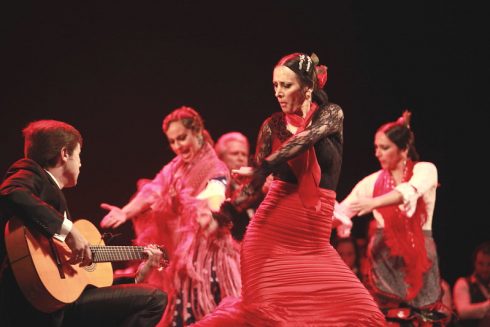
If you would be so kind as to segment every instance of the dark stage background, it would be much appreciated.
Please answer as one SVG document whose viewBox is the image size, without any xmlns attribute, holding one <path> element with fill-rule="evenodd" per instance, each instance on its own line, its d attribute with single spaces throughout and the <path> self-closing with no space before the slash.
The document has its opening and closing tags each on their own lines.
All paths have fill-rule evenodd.
<svg viewBox="0 0 490 327">
<path fill-rule="evenodd" d="M 342 1 L 284 1 L 242 2 L 142 1 L 129 4 L 100 2 L 56 5 L 44 2 L 29 3 L 20 1 L 2 7 L 2 92 L 0 108 L 1 172 L 23 155 L 21 130 L 30 120 L 55 119 L 71 123 L 83 133 L 85 141 L 82 153 L 82 167 L 78 187 L 66 191 L 73 217 L 87 218 L 98 224 L 105 212 L 98 207 L 101 201 L 123 206 L 134 192 L 138 178 L 151 178 L 173 157 L 161 130 L 161 120 L 173 109 L 182 105 L 193 106 L 201 112 L 214 139 L 226 131 L 238 130 L 247 135 L 254 145 L 259 126 L 268 115 L 280 109 L 273 95 L 271 83 L 272 67 L 282 55 L 298 51 L 317 53 L 322 63 L 328 66 L 329 77 L 326 88 L 332 102 L 338 103 L 345 112 L 345 130 L 344 163 L 337 197 L 342 200 L 358 180 L 379 167 L 373 155 L 373 133 L 380 124 L 397 118 L 406 107 L 412 110 L 418 150 L 422 158 L 438 165 L 440 184 L 434 221 L 434 234 L 438 247 L 443 277 L 453 284 L 455 277 L 470 272 L 470 254 L 477 244 L 490 237 L 487 191 L 475 191 L 487 186 L 483 159 L 485 148 L 476 146 L 484 138 L 479 128 L 487 109 L 472 94 L 479 76 L 488 76 L 488 64 L 479 65 L 487 56 L 480 49 L 489 44 L 488 31 L 475 7 L 441 1 L 412 2 Z M 132 233 L 129 225 L 118 230 L 123 234 L 114 242 L 127 245 Z M 360 217 L 354 233 L 361 234 L 368 217 Z"/>
</svg>

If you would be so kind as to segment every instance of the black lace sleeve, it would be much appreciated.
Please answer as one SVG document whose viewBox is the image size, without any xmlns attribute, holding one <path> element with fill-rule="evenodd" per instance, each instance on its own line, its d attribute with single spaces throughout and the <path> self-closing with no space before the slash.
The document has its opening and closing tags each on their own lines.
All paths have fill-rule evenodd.
<svg viewBox="0 0 490 327">
<path fill-rule="evenodd" d="M 327 106 L 319 109 L 315 114 L 310 125 L 303 131 L 290 137 L 287 141 L 283 143 L 279 149 L 265 158 L 268 164 L 272 169 L 277 166 L 295 157 L 323 138 L 333 134 L 338 134 L 342 139 L 343 127 L 343 112 L 340 106 L 331 103 Z"/>
<path fill-rule="evenodd" d="M 257 138 L 257 142 L 255 156 L 255 164 L 260 165 L 266 156 L 267 157 L 271 152 L 272 150 L 272 130 L 270 124 L 271 118 L 267 118 L 263 123 L 261 127 Z"/>
<path fill-rule="evenodd" d="M 311 146 L 315 146 L 315 149 L 322 173 L 320 187 L 335 189 L 340 171 L 341 155 L 341 147 L 343 135 L 343 110 L 337 105 L 332 103 L 324 107 L 319 108 L 313 117 L 311 124 L 303 131 L 293 136 L 286 128 L 283 114 L 279 113 L 272 115 L 263 123 L 259 132 L 255 157 L 257 166 L 248 185 L 244 187 L 234 202 L 238 204 L 243 203 L 247 197 L 259 192 L 268 175 L 274 173 L 275 178 L 294 183 L 296 179 L 293 172 L 288 168 L 287 161 L 302 153 Z M 281 146 L 272 153 L 274 141 L 281 142 Z"/>
</svg>

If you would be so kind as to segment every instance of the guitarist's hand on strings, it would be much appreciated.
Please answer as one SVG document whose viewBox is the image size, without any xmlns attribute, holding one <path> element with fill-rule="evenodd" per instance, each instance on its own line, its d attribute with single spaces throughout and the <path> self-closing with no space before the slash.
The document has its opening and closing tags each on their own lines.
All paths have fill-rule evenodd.
<svg viewBox="0 0 490 327">
<path fill-rule="evenodd" d="M 141 263 L 136 274 L 136 278 L 135 279 L 136 283 L 144 282 L 147 278 L 152 270 L 156 269 L 160 272 L 168 264 L 165 259 L 163 253 L 157 245 L 152 244 L 145 246 L 144 251 L 148 256 L 146 260 Z"/>
<path fill-rule="evenodd" d="M 71 264 L 80 264 L 81 267 L 90 265 L 92 260 L 92 254 L 89 246 L 89 242 L 85 238 L 75 226 L 73 226 L 70 232 L 66 237 L 65 242 L 70 249 L 71 250 L 71 254 L 68 262 Z"/>
<path fill-rule="evenodd" d="M 105 203 L 103 203 L 99 206 L 104 209 L 109 210 L 109 213 L 104 216 L 99 225 L 103 228 L 116 228 L 118 227 L 127 221 L 127 216 L 123 211 L 122 209 L 116 206 Z"/>
</svg>

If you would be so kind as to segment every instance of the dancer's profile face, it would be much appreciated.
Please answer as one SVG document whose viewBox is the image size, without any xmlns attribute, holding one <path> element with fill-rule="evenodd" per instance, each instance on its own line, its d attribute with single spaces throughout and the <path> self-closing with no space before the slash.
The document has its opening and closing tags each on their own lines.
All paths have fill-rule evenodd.
<svg viewBox="0 0 490 327">
<path fill-rule="evenodd" d="M 302 86 L 295 72 L 294 72 L 289 68 L 285 66 L 275 66 L 273 73 L 273 84 L 275 95 L 280 105 L 283 112 L 289 114 L 298 113 L 302 115 L 301 107 L 306 97 L 306 88 Z"/>
<path fill-rule="evenodd" d="M 399 165 L 401 163 L 406 160 L 407 150 L 402 150 L 394 143 L 388 138 L 384 132 L 377 132 L 375 136 L 374 145 L 375 155 L 378 160 L 380 164 L 382 169 L 395 170 Z"/>
<path fill-rule="evenodd" d="M 183 125 L 181 121 L 174 121 L 169 124 L 166 134 L 169 144 L 172 150 L 176 155 L 181 157 L 184 162 L 190 162 L 195 156 L 201 147 L 201 143 L 197 134 Z"/>
</svg>

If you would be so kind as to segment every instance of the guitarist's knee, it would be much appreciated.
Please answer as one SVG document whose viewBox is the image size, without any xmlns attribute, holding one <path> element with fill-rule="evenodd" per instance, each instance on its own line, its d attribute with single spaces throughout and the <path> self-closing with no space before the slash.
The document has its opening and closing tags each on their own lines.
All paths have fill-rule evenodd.
<svg viewBox="0 0 490 327">
<path fill-rule="evenodd" d="M 168 298 L 167 293 L 159 289 L 155 288 L 151 293 L 151 294 L 148 298 L 147 306 L 146 304 L 145 308 L 145 312 L 146 311 L 155 317 L 155 322 L 159 322 L 166 308 L 168 302 Z"/>
</svg>

